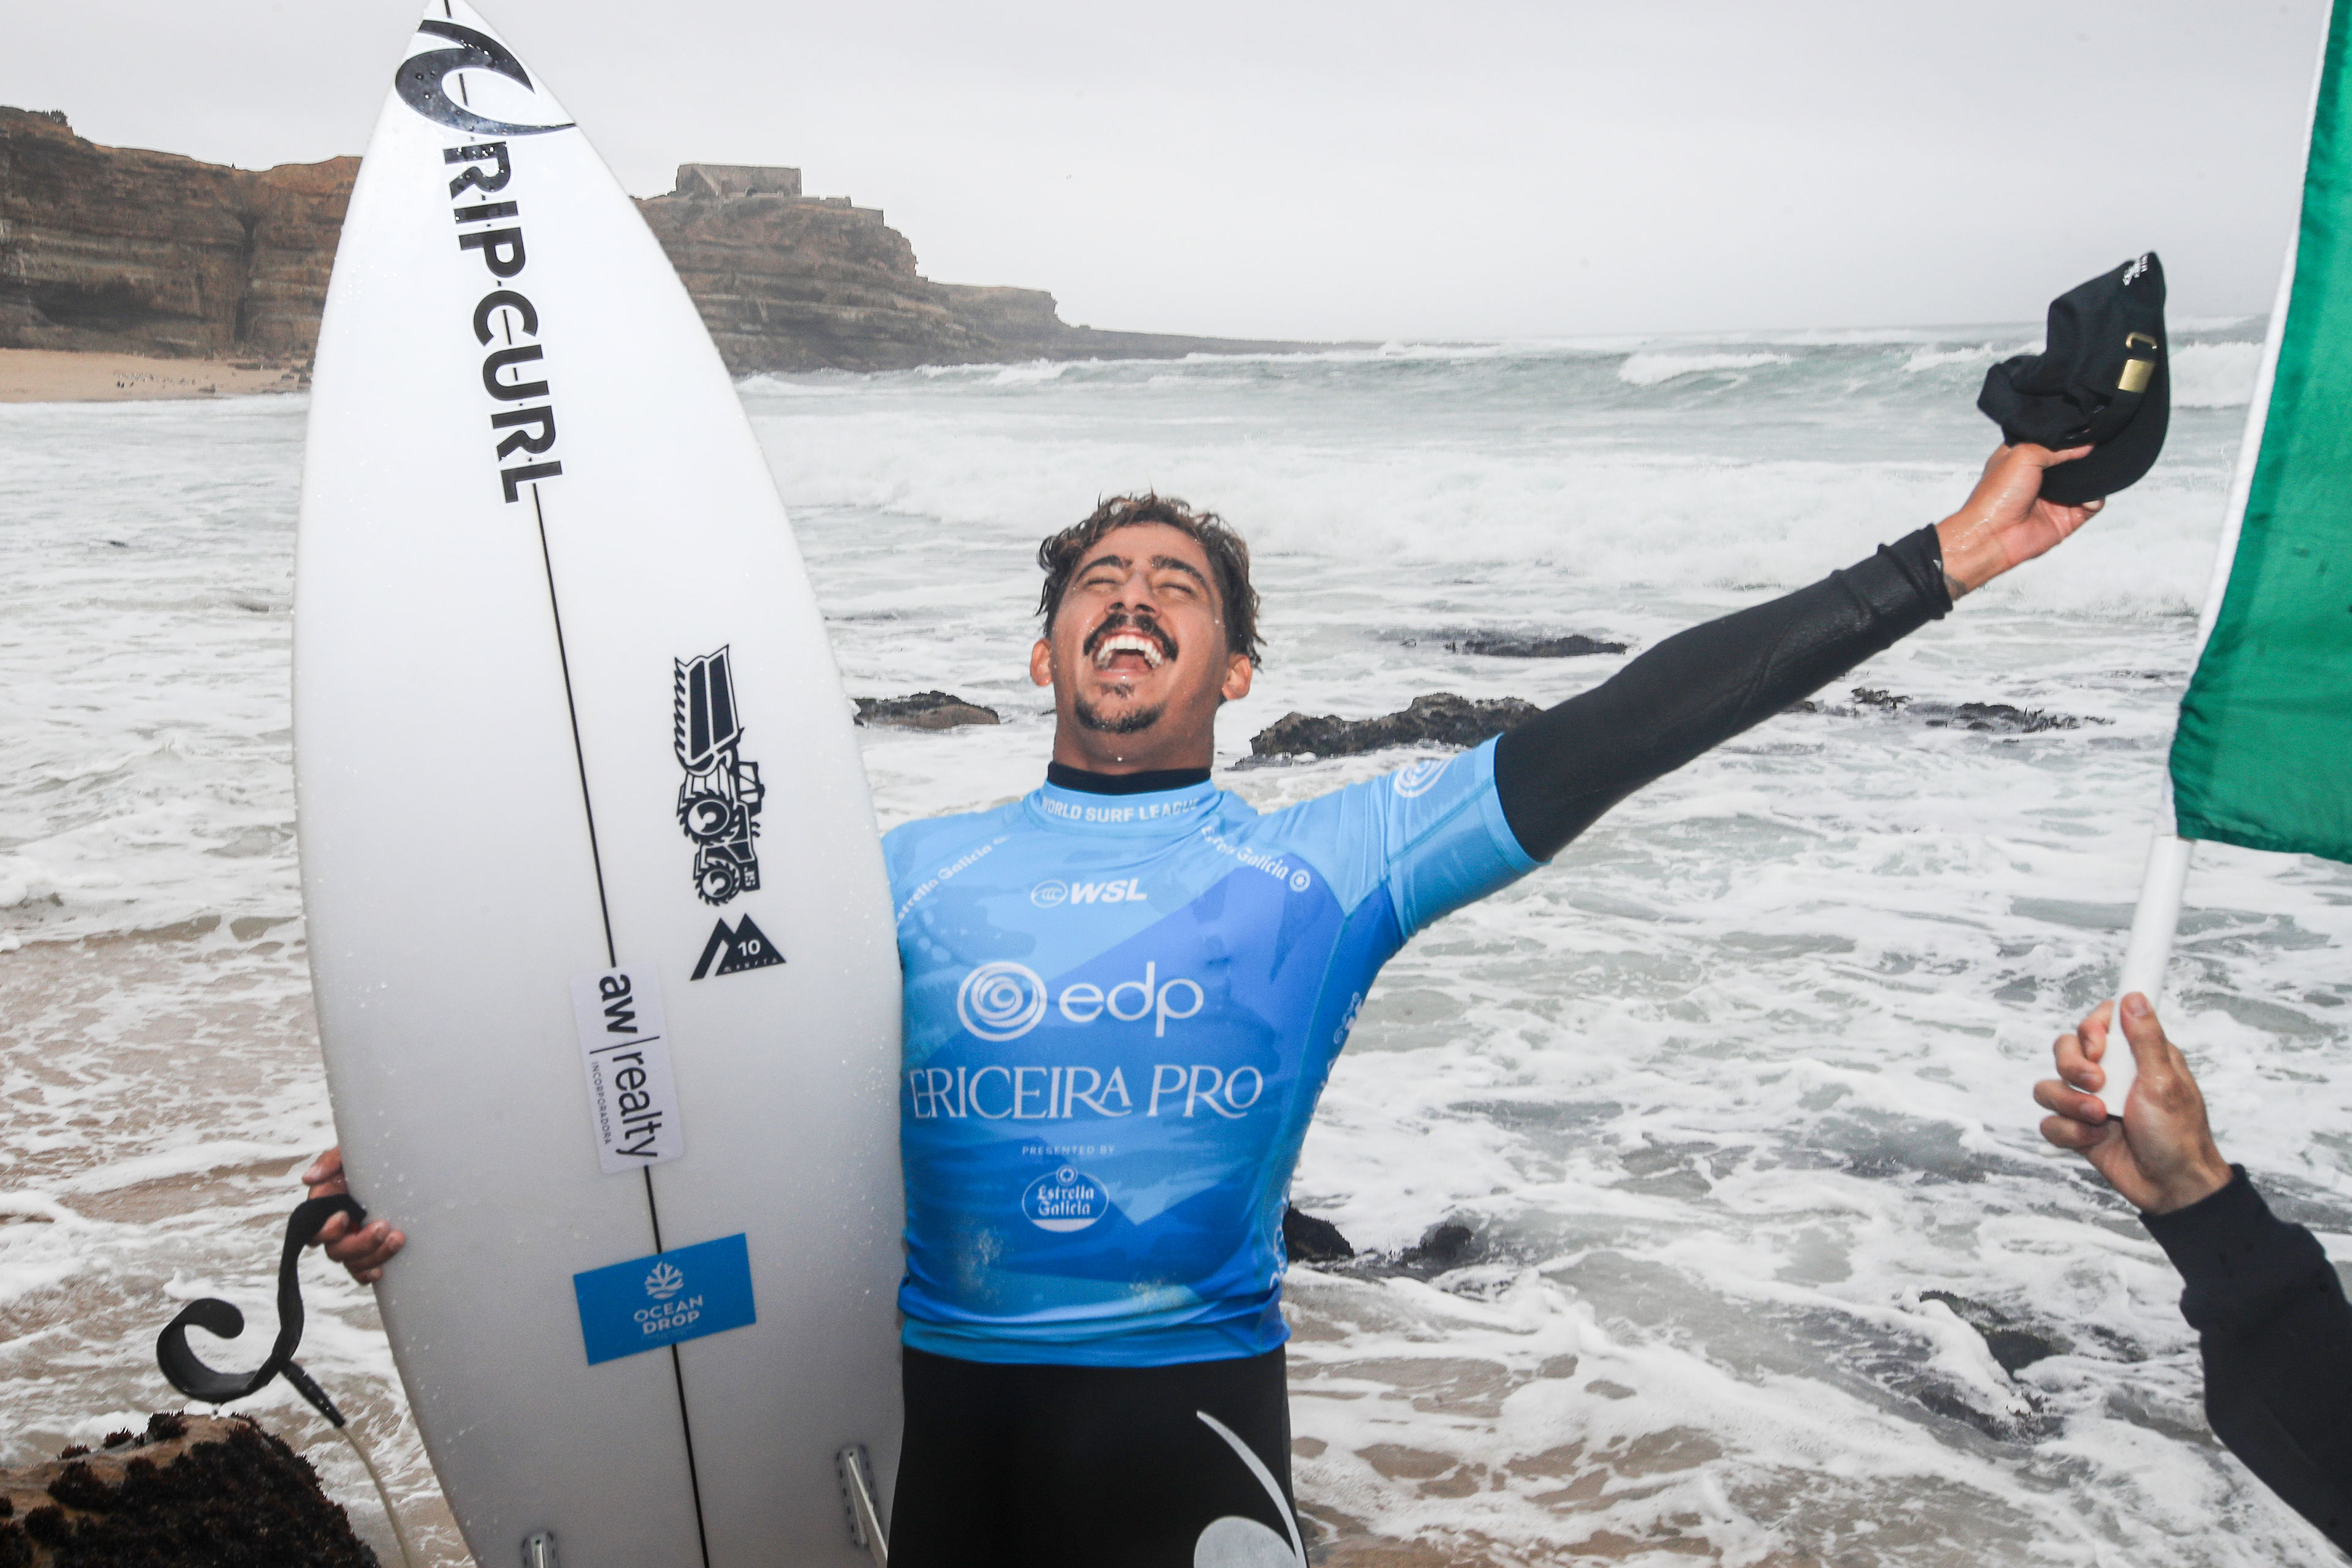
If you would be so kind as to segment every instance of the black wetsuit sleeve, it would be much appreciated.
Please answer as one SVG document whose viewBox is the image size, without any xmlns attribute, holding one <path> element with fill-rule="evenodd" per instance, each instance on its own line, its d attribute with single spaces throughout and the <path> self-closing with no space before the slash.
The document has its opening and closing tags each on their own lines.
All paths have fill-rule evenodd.
<svg viewBox="0 0 2352 1568">
<path fill-rule="evenodd" d="M 1625 795 L 1795 702 L 1930 620 L 1941 617 L 1951 606 L 1937 531 L 1930 526 L 1811 586 L 1676 634 L 1635 658 L 1612 679 L 1541 713 L 1501 737 L 1495 758 L 1496 781 L 1504 816 L 1528 855 L 1548 860 Z"/>
<path fill-rule="evenodd" d="M 2185 1278 L 2182 1313 L 2200 1335 L 2209 1419 L 2216 1434 L 2260 1479 L 2340 1547 L 2352 1552 L 2352 1313 L 2336 1270 L 2309 1230 L 2277 1219 L 2239 1166 L 2230 1185 L 2199 1203 L 2167 1215 L 2140 1217 Z"/>
</svg>

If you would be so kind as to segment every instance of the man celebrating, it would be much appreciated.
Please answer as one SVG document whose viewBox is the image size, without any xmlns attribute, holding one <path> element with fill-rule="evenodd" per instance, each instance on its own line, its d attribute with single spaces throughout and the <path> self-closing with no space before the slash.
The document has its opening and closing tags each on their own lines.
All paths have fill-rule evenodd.
<svg viewBox="0 0 2352 1568">
<path fill-rule="evenodd" d="M 1304 1563 L 1289 1496 L 1280 1226 L 1290 1176 L 1319 1092 L 1381 965 L 1419 930 L 1536 868 L 1633 790 L 1780 710 L 1948 609 L 1953 599 L 2063 542 L 2101 506 L 2041 501 L 2042 471 L 2086 452 L 2001 447 L 1958 512 L 1810 587 L 1667 638 L 1607 681 L 1489 742 L 1265 816 L 1210 782 L 1216 711 L 1249 692 L 1260 647 L 1246 546 L 1220 519 L 1158 496 L 1115 499 L 1041 545 L 1043 626 L 1030 674 L 1055 692 L 1056 740 L 1043 786 L 999 809 L 905 825 L 886 838 L 904 972 L 905 1441 L 890 1535 L 898 1568 Z M 400 1239 L 381 1223 L 331 1239 L 330 1254 L 371 1279 Z M 317 1191 L 341 1190 L 331 1155 L 308 1174 Z"/>
</svg>

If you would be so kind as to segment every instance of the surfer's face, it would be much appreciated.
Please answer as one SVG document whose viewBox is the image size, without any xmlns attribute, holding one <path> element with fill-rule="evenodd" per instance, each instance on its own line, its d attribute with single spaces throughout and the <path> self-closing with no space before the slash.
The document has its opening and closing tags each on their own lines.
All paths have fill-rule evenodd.
<svg viewBox="0 0 2352 1568">
<path fill-rule="evenodd" d="M 1165 762 L 1171 748 L 1207 759 L 1215 709 L 1248 692 L 1253 669 L 1247 656 L 1230 654 L 1210 563 L 1200 544 L 1177 528 L 1150 522 L 1116 530 L 1099 541 L 1073 574 L 1053 623 L 1033 650 L 1032 679 L 1054 688 L 1064 734 L 1078 743 L 1093 763 L 1126 766 L 1198 765 L 1197 761 Z"/>
</svg>

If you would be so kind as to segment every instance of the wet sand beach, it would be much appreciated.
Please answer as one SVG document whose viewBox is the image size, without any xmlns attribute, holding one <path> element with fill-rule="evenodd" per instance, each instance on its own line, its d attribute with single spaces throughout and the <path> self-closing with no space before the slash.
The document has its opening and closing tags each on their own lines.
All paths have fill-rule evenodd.
<svg viewBox="0 0 2352 1568">
<path fill-rule="evenodd" d="M 302 379 L 299 370 L 251 362 L 161 358 L 127 354 L 0 348 L 0 403 L 89 402 L 194 398 L 297 390 Z"/>
</svg>

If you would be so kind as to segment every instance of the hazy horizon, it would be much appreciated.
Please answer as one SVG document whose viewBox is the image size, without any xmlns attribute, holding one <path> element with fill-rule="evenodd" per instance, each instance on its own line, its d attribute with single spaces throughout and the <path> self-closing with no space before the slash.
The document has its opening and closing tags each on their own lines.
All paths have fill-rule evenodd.
<svg viewBox="0 0 2352 1568">
<path fill-rule="evenodd" d="M 1763 10 L 1704 0 L 1632 14 L 1597 5 L 1484 5 L 1444 18 L 1398 5 L 1251 8 L 1218 0 L 1178 16 L 1051 2 L 975 14 L 935 2 L 793 16 L 728 0 L 685 0 L 641 25 L 615 0 L 492 0 L 485 13 L 573 114 L 633 194 L 667 191 L 680 162 L 778 163 L 803 168 L 808 191 L 883 207 L 933 280 L 1047 289 L 1069 321 L 1116 329 L 1319 340 L 1481 340 L 2012 324 L 2037 321 L 2049 297 L 2144 248 L 2163 253 L 2177 319 L 2258 316 L 2269 308 L 2299 185 L 2304 119 L 2326 11 L 2314 0 L 2221 9 L 2178 0 L 2130 8 L 2004 0 L 1927 16 L 1821 0 Z M 256 167 L 361 152 L 419 8 L 402 0 L 222 15 L 138 0 L 87 0 L 22 18 L 0 73 L 0 104 L 61 111 L 89 140 Z"/>
</svg>

